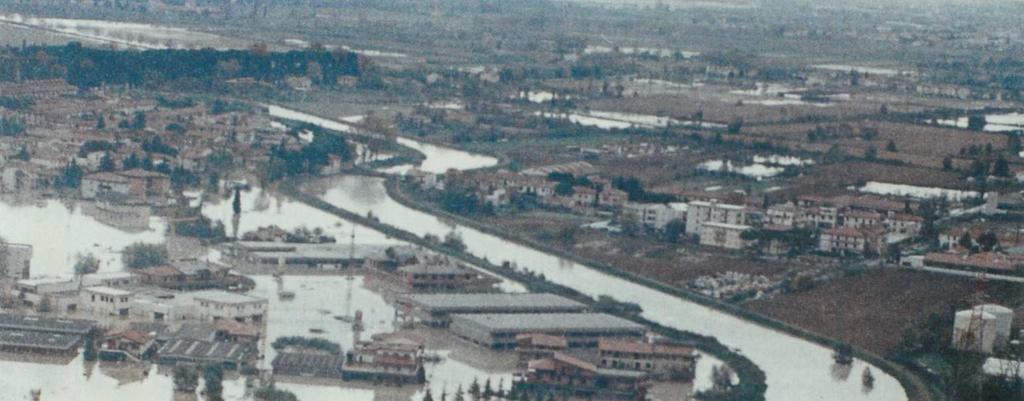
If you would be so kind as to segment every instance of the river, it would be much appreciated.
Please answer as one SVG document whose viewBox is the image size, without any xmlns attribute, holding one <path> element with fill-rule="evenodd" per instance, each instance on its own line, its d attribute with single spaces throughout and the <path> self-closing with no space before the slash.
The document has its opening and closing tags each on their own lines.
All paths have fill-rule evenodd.
<svg viewBox="0 0 1024 401">
<path fill-rule="evenodd" d="M 381 178 L 345 176 L 334 179 L 319 187 L 321 197 L 334 205 L 358 214 L 372 213 L 382 221 L 421 236 L 431 234 L 442 236 L 454 230 L 460 234 L 470 253 L 494 262 L 509 261 L 543 274 L 550 280 L 592 296 L 608 295 L 641 305 L 646 318 L 670 327 L 715 337 L 726 345 L 737 349 L 766 372 L 768 386 L 766 398 L 773 401 L 812 401 L 873 400 L 898 401 L 907 399 L 905 391 L 895 378 L 861 360 L 856 360 L 852 367 L 853 374 L 845 378 L 833 373 L 832 350 L 812 342 L 747 321 L 730 314 L 673 296 L 528 247 L 522 246 L 439 217 L 406 207 L 388 197 Z M 432 153 L 421 148 L 426 158 L 424 165 L 431 165 L 433 171 L 463 170 L 481 167 L 471 155 L 452 157 L 456 150 L 438 147 L 444 153 Z M 858 374 L 869 365 L 877 379 L 872 390 L 863 389 Z"/>
</svg>

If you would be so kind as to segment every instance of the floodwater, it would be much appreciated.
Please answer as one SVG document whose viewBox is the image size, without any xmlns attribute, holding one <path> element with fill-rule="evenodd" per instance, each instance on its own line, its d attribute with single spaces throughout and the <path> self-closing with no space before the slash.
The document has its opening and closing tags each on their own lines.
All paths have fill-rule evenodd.
<svg viewBox="0 0 1024 401">
<path fill-rule="evenodd" d="M 27 17 L 17 14 L 1 14 L 0 22 L 25 26 L 50 31 L 70 37 L 96 43 L 109 44 L 139 49 L 188 49 L 210 47 L 221 49 L 245 49 L 248 44 L 240 40 L 236 40 L 212 34 L 192 31 L 184 28 L 135 23 L 80 19 L 46 18 Z"/>
<path fill-rule="evenodd" d="M 899 401 L 907 399 L 905 391 L 895 378 L 860 360 L 855 360 L 850 368 L 856 373 L 869 366 L 877 373 L 874 389 L 865 392 L 859 380 L 835 379 L 831 373 L 833 362 L 831 349 L 739 318 L 596 270 L 586 266 L 507 241 L 481 231 L 442 220 L 435 216 L 405 207 L 389 197 L 380 178 L 364 177 L 337 177 L 334 185 L 319 196 L 338 207 L 360 214 L 372 213 L 384 222 L 420 235 L 430 234 L 442 236 L 454 230 L 460 234 L 468 252 L 496 263 L 508 261 L 545 275 L 547 279 L 592 296 L 608 295 L 639 304 L 644 310 L 644 316 L 660 324 L 715 337 L 724 344 L 737 349 L 765 371 L 768 385 L 766 399 L 774 401 L 860 400 Z M 368 193 L 377 193 L 375 202 L 365 202 Z"/>
<path fill-rule="evenodd" d="M 772 177 L 784 172 L 784 168 L 778 167 L 774 167 L 759 163 L 755 163 L 747 165 L 743 165 L 735 164 L 731 161 L 727 160 L 710 160 L 700 163 L 697 167 L 698 169 L 712 172 L 733 173 L 760 180 L 760 179 Z"/>
<path fill-rule="evenodd" d="M 989 114 L 985 115 L 986 124 L 982 129 L 986 132 L 1003 132 L 1024 131 L 1024 113 L 1003 113 L 1001 114 Z M 937 120 L 937 124 L 967 129 L 968 127 L 968 117 L 960 117 L 955 120 L 945 119 Z"/>
<path fill-rule="evenodd" d="M 126 231 L 114 225 L 115 222 L 105 222 L 84 213 L 82 203 L 50 199 L 27 202 L 6 198 L 0 198 L 0 236 L 10 242 L 28 244 L 34 247 L 31 273 L 32 277 L 69 277 L 73 275 L 73 266 L 79 254 L 92 254 L 101 260 L 100 272 L 120 271 L 122 267 L 120 252 L 124 247 L 136 242 L 159 243 L 165 240 L 166 224 L 162 218 L 150 217 L 147 228 L 140 231 Z"/>
<path fill-rule="evenodd" d="M 768 384 L 767 400 L 874 400 L 897 401 L 907 399 L 898 381 L 874 368 L 877 380 L 872 391 L 864 392 L 858 380 L 834 380 L 830 373 L 832 364 L 831 349 L 745 321 L 734 316 L 663 293 L 530 248 L 511 243 L 472 228 L 455 225 L 469 252 L 494 262 L 511 261 L 522 267 L 541 273 L 554 282 L 571 287 L 588 295 L 609 295 L 640 304 L 646 317 L 665 325 L 716 337 L 725 344 L 738 349 L 766 372 Z M 453 225 L 434 216 L 407 208 L 387 197 L 381 179 L 361 177 L 341 177 L 336 179 L 336 188 L 322 194 L 323 199 L 335 205 L 357 213 L 372 212 L 383 221 L 421 235 L 427 234 L 443 235 L 451 231 Z M 362 192 L 375 192 L 384 197 L 383 201 L 367 203 L 351 196 L 352 188 L 360 188 Z M 867 364 L 858 360 L 853 366 L 854 371 L 861 371 Z"/>
</svg>

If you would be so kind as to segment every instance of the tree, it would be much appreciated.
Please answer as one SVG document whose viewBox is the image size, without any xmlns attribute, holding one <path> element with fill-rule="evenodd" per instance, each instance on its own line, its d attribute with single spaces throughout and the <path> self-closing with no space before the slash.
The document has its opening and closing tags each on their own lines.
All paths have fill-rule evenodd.
<svg viewBox="0 0 1024 401">
<path fill-rule="evenodd" d="M 94 273 L 98 271 L 100 266 L 100 260 L 92 254 L 76 254 L 76 262 L 74 266 L 74 272 L 76 276 L 81 276 Z"/>
<path fill-rule="evenodd" d="M 870 161 L 875 161 L 877 158 L 877 149 L 874 145 L 870 145 L 865 151 L 864 156 L 865 160 Z"/>
<path fill-rule="evenodd" d="M 670 221 L 665 225 L 663 233 L 665 241 L 673 243 L 677 243 L 682 235 L 685 231 L 685 222 L 681 219 L 675 219 Z"/>
<path fill-rule="evenodd" d="M 968 117 L 967 124 L 967 129 L 975 131 L 982 131 L 986 125 L 986 119 L 984 115 L 972 115 Z"/>
<path fill-rule="evenodd" d="M 203 376 L 205 385 L 204 388 L 204 393 L 207 401 L 223 401 L 223 368 L 219 365 L 211 364 L 204 367 Z"/>
<path fill-rule="evenodd" d="M 146 117 L 145 112 L 139 111 L 134 114 L 132 122 L 130 126 L 131 129 L 139 131 L 146 129 Z"/>
<path fill-rule="evenodd" d="M 970 250 L 974 247 L 974 243 L 969 231 L 965 230 L 958 239 L 958 245 L 966 250 Z"/>
<path fill-rule="evenodd" d="M 240 188 L 235 188 L 234 198 L 232 204 L 233 211 L 235 215 L 240 215 L 242 210 L 241 207 L 241 201 Z"/>
<path fill-rule="evenodd" d="M 979 236 L 977 241 L 979 245 L 983 251 L 988 252 L 992 251 L 996 248 L 999 243 L 998 237 L 995 233 L 991 231 L 987 231 Z"/>
<path fill-rule="evenodd" d="M 16 156 L 17 159 L 24 161 L 28 161 L 31 159 L 31 155 L 26 145 L 22 145 L 19 150 L 19 151 Z"/>
<path fill-rule="evenodd" d="M 84 175 L 84 172 L 74 159 L 62 169 L 60 175 L 57 176 L 54 184 L 59 188 L 79 188 L 81 184 L 81 180 Z"/>
<path fill-rule="evenodd" d="M 102 115 L 98 117 L 96 125 L 96 129 L 99 130 L 104 130 L 106 127 L 106 122 L 105 118 Z"/>
<path fill-rule="evenodd" d="M 945 156 L 942 161 L 942 170 L 947 171 L 951 171 L 953 168 L 953 161 L 951 157 L 949 156 Z"/>
<path fill-rule="evenodd" d="M 573 185 L 568 182 L 559 182 L 556 186 L 554 191 L 557 195 L 562 196 L 571 196 L 573 193 Z"/>
<path fill-rule="evenodd" d="M 999 177 L 1008 177 L 1011 175 L 1008 163 L 1006 159 L 1001 155 L 999 155 L 992 168 L 992 175 Z"/>
<path fill-rule="evenodd" d="M 110 172 L 115 170 L 116 166 L 114 161 L 109 152 L 106 152 L 102 158 L 101 158 L 99 166 L 99 170 L 105 172 Z"/>
<path fill-rule="evenodd" d="M 172 371 L 173 382 L 175 391 L 190 393 L 194 392 L 198 386 L 199 377 L 197 371 L 192 367 L 185 365 L 176 365 Z"/>
<path fill-rule="evenodd" d="M 893 140 L 889 140 L 885 148 L 886 151 L 891 152 L 897 152 L 897 147 L 894 141 Z"/>
<path fill-rule="evenodd" d="M 727 132 L 731 134 L 738 134 L 741 132 L 744 122 L 743 118 L 736 118 L 727 125 Z"/>
<path fill-rule="evenodd" d="M 427 388 L 422 398 L 422 401 L 434 401 L 430 388 Z"/>
<path fill-rule="evenodd" d="M 477 378 L 475 376 L 473 381 L 470 385 L 468 389 L 468 393 L 469 393 L 473 401 L 479 401 L 481 394 L 481 387 Z"/>
<path fill-rule="evenodd" d="M 126 269 L 141 269 L 165 264 L 168 259 L 168 252 L 165 244 L 147 244 L 139 242 L 128 246 L 122 251 L 122 260 Z"/>
</svg>

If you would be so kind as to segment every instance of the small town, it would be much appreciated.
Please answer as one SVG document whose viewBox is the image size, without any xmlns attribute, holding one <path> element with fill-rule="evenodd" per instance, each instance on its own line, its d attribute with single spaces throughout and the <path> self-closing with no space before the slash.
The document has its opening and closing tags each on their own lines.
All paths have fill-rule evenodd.
<svg viewBox="0 0 1024 401">
<path fill-rule="evenodd" d="M 800 0 L 552 0 L 318 1 L 222 0 L 0 1 L 0 400 L 44 401 L 166 399 L 177 401 L 702 401 L 1009 401 L 1024 399 L 1024 6 L 1020 1 L 807 2 Z"/>
</svg>

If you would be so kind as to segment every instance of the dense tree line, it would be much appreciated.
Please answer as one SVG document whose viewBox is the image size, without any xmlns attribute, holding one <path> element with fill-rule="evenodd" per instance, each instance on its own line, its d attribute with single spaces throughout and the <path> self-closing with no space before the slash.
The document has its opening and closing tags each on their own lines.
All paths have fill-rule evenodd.
<svg viewBox="0 0 1024 401">
<path fill-rule="evenodd" d="M 79 43 L 71 43 L 65 46 L 32 46 L 21 48 L 9 47 L 0 53 L 8 53 L 8 61 L 0 65 L 0 80 L 12 80 L 19 76 L 25 79 L 63 78 L 73 85 L 84 89 L 104 85 L 129 85 L 133 86 L 183 81 L 194 81 L 209 86 L 217 79 L 250 78 L 266 82 L 279 82 L 288 76 L 306 76 L 314 72 L 316 81 L 331 85 L 341 76 L 359 76 L 362 70 L 358 54 L 345 51 L 326 52 L 313 50 L 291 51 L 283 53 L 269 52 L 260 49 L 219 51 L 214 49 L 178 50 L 119 51 L 84 47 Z"/>
</svg>

